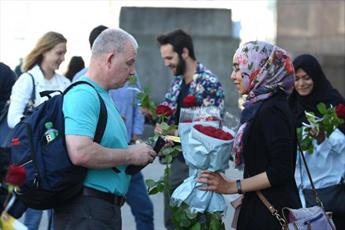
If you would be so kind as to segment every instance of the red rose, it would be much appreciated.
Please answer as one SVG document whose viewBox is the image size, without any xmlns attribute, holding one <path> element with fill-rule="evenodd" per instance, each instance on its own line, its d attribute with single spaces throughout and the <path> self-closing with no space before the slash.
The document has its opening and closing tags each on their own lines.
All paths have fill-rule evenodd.
<svg viewBox="0 0 345 230">
<path fill-rule="evenodd" d="M 5 176 L 5 181 L 9 184 L 16 186 L 21 186 L 25 181 L 26 175 L 25 168 L 17 165 L 10 165 L 7 171 L 6 178 Z"/>
<path fill-rule="evenodd" d="M 208 136 L 213 137 L 217 139 L 225 140 L 229 140 L 233 139 L 233 136 L 229 133 L 228 133 L 221 129 L 213 127 L 214 126 L 203 126 L 199 124 L 195 125 L 194 124 L 194 128 L 200 132 Z"/>
<path fill-rule="evenodd" d="M 339 118 L 344 119 L 345 119 L 345 105 L 343 104 L 338 104 L 335 109 L 336 109 L 336 113 Z"/>
<path fill-rule="evenodd" d="M 192 95 L 190 95 L 186 96 L 183 100 L 183 104 L 182 102 L 183 107 L 186 107 L 187 108 L 196 106 L 197 102 L 196 97 Z"/>
<path fill-rule="evenodd" d="M 168 106 L 164 105 L 161 105 L 157 106 L 156 110 L 156 114 L 159 116 L 166 116 L 168 117 L 172 115 L 173 114 L 173 110 Z"/>
</svg>

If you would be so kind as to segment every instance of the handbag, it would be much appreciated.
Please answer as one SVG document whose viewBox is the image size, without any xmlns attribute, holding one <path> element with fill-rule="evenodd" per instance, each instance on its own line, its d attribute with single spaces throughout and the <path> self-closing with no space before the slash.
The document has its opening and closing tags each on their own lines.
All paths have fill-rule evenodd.
<svg viewBox="0 0 345 230">
<path fill-rule="evenodd" d="M 239 197 L 234 200 L 230 202 L 235 211 L 233 217 L 232 224 L 231 222 L 231 227 L 235 229 L 237 228 L 237 226 L 239 215 L 241 208 L 243 199 L 243 195 L 240 195 Z"/>
<path fill-rule="evenodd" d="M 343 177 L 342 181 L 338 184 L 330 186 L 324 188 L 316 189 L 317 192 L 323 204 L 325 210 L 335 212 L 345 213 L 345 182 Z M 305 198 L 307 208 L 315 205 L 315 201 L 313 198 L 313 190 L 311 189 L 303 189 L 303 193 Z"/>
<path fill-rule="evenodd" d="M 336 230 L 335 226 L 331 217 L 331 215 L 327 214 L 324 210 L 323 204 L 319 197 L 314 185 L 313 181 L 302 150 L 298 141 L 297 142 L 298 148 L 302 156 L 303 162 L 307 172 L 312 188 L 312 193 L 315 200 L 316 205 L 311 207 L 306 208 L 292 209 L 286 207 L 282 209 L 283 218 L 279 213 L 269 201 L 264 196 L 261 191 L 255 191 L 259 198 L 268 209 L 272 215 L 277 219 L 283 230 Z M 287 213 L 288 217 L 284 214 Z"/>
<path fill-rule="evenodd" d="M 11 143 L 13 129 L 8 126 L 7 119 L 8 112 L 10 104 L 10 102 L 8 101 L 1 112 L 0 117 L 0 148 L 5 150 L 9 148 Z M 36 90 L 34 78 L 31 73 L 28 73 L 30 76 L 32 80 L 33 88 L 29 102 L 28 102 L 24 111 L 24 116 L 26 116 L 32 113 L 36 95 Z"/>
</svg>

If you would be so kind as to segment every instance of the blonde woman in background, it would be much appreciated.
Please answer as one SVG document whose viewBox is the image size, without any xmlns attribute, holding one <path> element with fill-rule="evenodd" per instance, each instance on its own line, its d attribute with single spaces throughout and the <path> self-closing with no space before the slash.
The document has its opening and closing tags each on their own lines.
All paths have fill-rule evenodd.
<svg viewBox="0 0 345 230">
<path fill-rule="evenodd" d="M 9 127 L 13 128 L 21 120 L 24 115 L 25 109 L 31 98 L 31 94 L 35 88 L 35 98 L 33 102 L 33 107 L 36 107 L 49 98 L 45 97 L 41 97 L 39 92 L 47 90 L 58 90 L 63 91 L 71 82 L 65 77 L 56 73 L 56 71 L 65 58 L 67 39 L 62 34 L 55 32 L 48 32 L 41 37 L 33 49 L 24 60 L 23 67 L 23 73 L 17 80 L 12 89 L 10 100 L 10 105 L 7 120 Z M 25 216 L 24 224 L 31 230 L 38 230 L 42 214 L 42 210 L 27 209 Z M 49 216 L 51 216 L 51 212 L 49 210 Z"/>
</svg>

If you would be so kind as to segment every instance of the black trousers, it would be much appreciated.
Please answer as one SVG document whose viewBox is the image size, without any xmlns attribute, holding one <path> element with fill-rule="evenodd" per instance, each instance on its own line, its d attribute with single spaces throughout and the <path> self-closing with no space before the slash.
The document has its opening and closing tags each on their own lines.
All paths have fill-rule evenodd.
<svg viewBox="0 0 345 230">
<path fill-rule="evenodd" d="M 120 207 L 116 205 L 98 198 L 80 195 L 76 198 L 72 200 L 68 203 L 54 209 L 54 226 L 55 230 L 93 230 L 97 229 L 108 230 L 121 230 L 122 226 L 121 213 Z"/>
</svg>

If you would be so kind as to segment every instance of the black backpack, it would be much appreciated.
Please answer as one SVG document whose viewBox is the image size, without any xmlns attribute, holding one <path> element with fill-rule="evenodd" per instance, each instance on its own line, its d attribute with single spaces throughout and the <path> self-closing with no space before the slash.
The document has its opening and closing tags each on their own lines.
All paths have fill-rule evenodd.
<svg viewBox="0 0 345 230">
<path fill-rule="evenodd" d="M 29 116 L 23 119 L 14 129 L 13 137 L 11 143 L 11 164 L 20 165 L 26 168 L 26 178 L 25 182 L 16 193 L 18 199 L 24 203 L 27 207 L 37 209 L 47 209 L 54 208 L 79 194 L 82 190 L 87 170 L 86 168 L 73 165 L 69 158 L 65 141 L 64 116 L 62 108 L 64 95 L 73 87 L 80 84 L 86 84 L 94 88 L 91 84 L 85 81 L 77 81 L 71 85 L 62 93 L 51 98 L 34 109 L 33 113 Z M 100 103 L 100 113 L 94 138 L 95 142 L 100 143 L 107 123 L 107 111 L 103 100 L 96 90 Z M 52 122 L 54 127 L 58 132 L 58 136 L 52 141 L 47 143 L 45 135 L 46 130 L 45 126 L 46 122 Z"/>
</svg>

